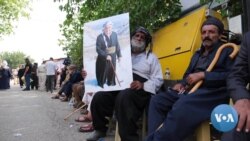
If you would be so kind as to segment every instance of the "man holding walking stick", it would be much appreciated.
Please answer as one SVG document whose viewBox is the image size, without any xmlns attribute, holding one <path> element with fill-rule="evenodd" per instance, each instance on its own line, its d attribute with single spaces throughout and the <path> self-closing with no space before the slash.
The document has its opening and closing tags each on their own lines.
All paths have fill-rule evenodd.
<svg viewBox="0 0 250 141">
<path fill-rule="evenodd" d="M 148 131 L 149 135 L 146 141 L 183 141 L 188 136 L 193 133 L 195 130 L 201 123 L 210 119 L 210 115 L 214 107 L 220 104 L 224 104 L 229 102 L 229 96 L 226 91 L 226 79 L 233 63 L 233 60 L 228 56 L 232 53 L 232 48 L 224 48 L 216 64 L 211 71 L 207 71 L 207 69 L 213 60 L 218 49 L 223 44 L 220 40 L 224 29 L 224 26 L 222 22 L 216 18 L 212 17 L 208 17 L 206 21 L 202 24 L 201 31 L 202 44 L 200 49 L 194 54 L 182 80 L 171 88 L 152 97 L 150 102 L 148 118 Z M 197 90 L 189 92 L 195 84 L 201 80 L 203 81 L 202 85 Z"/>
<path fill-rule="evenodd" d="M 163 83 L 163 78 L 162 74 L 161 67 L 157 58 L 151 51 L 152 44 L 151 42 L 152 38 L 148 30 L 142 27 L 138 27 L 131 35 L 131 44 L 132 60 L 133 80 L 130 85 L 130 87 L 124 90 L 118 91 L 101 91 L 96 93 L 93 98 L 91 104 L 91 111 L 93 122 L 94 130 L 95 130 L 87 140 L 88 141 L 97 141 L 99 138 L 107 136 L 106 135 L 108 121 L 107 117 L 112 117 L 114 109 L 115 111 L 115 115 L 117 119 L 119 127 L 119 133 L 122 141 L 138 141 L 139 137 L 137 133 L 137 128 L 136 123 L 142 115 L 144 110 L 147 106 L 152 95 L 156 93 L 160 88 Z M 145 48 L 150 47 L 149 51 Z"/>
</svg>

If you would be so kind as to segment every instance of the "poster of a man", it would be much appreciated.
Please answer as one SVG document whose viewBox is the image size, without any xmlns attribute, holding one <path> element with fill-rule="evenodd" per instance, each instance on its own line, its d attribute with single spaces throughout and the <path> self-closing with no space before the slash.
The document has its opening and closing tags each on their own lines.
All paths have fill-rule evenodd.
<svg viewBox="0 0 250 141">
<path fill-rule="evenodd" d="M 108 86 L 112 86 L 116 85 L 115 80 L 116 62 L 116 58 L 118 58 L 118 62 L 120 62 L 122 56 L 121 53 L 120 46 L 118 41 L 118 37 L 116 32 L 112 31 L 113 23 L 110 21 L 108 21 L 103 24 L 103 33 L 102 33 L 97 37 L 96 44 L 96 49 L 98 56 L 97 55 L 96 66 L 96 76 L 98 85 L 103 88 L 103 86 L 106 82 Z"/>
<path fill-rule="evenodd" d="M 115 90 L 120 90 L 128 88 L 133 79 L 132 74 L 131 52 L 130 45 L 129 17 L 128 13 L 118 15 L 90 22 L 84 24 L 84 45 L 83 49 L 84 55 L 84 67 L 88 74 L 85 80 L 85 88 L 86 92 L 106 91 Z"/>
</svg>

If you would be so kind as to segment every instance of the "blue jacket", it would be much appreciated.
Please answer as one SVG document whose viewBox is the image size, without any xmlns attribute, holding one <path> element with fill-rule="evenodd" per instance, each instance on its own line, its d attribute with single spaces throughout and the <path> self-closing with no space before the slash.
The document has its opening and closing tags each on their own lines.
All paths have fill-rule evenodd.
<svg viewBox="0 0 250 141">
<path fill-rule="evenodd" d="M 226 79 L 229 73 L 234 61 L 229 56 L 231 53 L 233 49 L 231 48 L 224 48 L 216 64 L 210 73 L 204 70 L 205 72 L 205 78 L 201 87 L 199 88 L 214 88 L 225 87 L 226 85 Z M 183 77 L 183 79 L 181 82 L 182 84 L 187 85 L 186 78 L 189 74 L 194 73 L 195 69 L 195 67 L 198 61 L 204 50 L 204 49 L 203 45 L 200 49 L 201 50 L 196 51 L 192 58 L 188 68 L 187 69 Z M 211 51 L 208 55 L 208 59 L 209 65 L 210 64 L 215 56 L 216 52 L 218 49 L 222 44 L 221 42 L 216 43 Z M 210 65 L 206 66 L 208 67 Z"/>
</svg>

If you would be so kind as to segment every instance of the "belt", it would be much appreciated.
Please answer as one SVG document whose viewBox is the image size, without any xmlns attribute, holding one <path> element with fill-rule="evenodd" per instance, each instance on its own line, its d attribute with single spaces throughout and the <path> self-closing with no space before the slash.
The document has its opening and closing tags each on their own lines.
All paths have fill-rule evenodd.
<svg viewBox="0 0 250 141">
<path fill-rule="evenodd" d="M 110 47 L 106 48 L 106 52 L 107 54 L 111 54 L 115 53 L 116 49 L 115 46 Z"/>
</svg>

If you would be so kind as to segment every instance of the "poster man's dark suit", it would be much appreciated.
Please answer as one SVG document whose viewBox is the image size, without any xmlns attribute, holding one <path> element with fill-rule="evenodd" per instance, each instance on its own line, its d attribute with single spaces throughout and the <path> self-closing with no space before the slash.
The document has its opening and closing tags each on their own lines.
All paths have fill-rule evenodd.
<svg viewBox="0 0 250 141">
<path fill-rule="evenodd" d="M 115 85 L 116 85 L 115 80 L 116 61 L 117 56 L 118 57 L 121 57 L 121 53 L 120 46 L 118 40 L 117 34 L 114 32 L 112 32 L 109 39 L 105 34 L 101 34 L 97 37 L 96 44 L 96 49 L 98 56 L 97 55 L 96 66 L 96 75 L 97 81 L 99 86 L 103 87 L 103 86 L 106 82 L 108 86 Z M 113 60 L 111 62 L 106 60 L 106 59 L 109 54 Z"/>
</svg>

